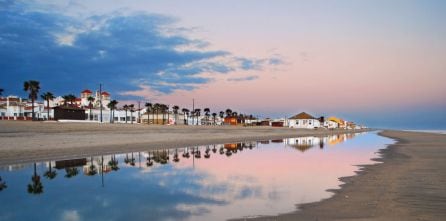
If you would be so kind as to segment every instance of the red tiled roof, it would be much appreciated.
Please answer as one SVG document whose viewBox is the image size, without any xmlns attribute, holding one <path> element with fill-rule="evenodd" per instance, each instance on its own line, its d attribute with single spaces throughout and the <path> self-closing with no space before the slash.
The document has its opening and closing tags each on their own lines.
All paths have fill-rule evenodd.
<svg viewBox="0 0 446 221">
<path fill-rule="evenodd" d="M 75 101 L 81 101 L 81 98 L 76 98 Z"/>
<path fill-rule="evenodd" d="M 107 92 L 105 91 L 101 93 L 101 94 L 105 96 L 109 96 L 111 95 Z"/>
<path fill-rule="evenodd" d="M 87 89 L 81 92 L 82 94 L 87 93 L 88 94 L 92 94 L 92 91 L 91 91 Z"/>
</svg>

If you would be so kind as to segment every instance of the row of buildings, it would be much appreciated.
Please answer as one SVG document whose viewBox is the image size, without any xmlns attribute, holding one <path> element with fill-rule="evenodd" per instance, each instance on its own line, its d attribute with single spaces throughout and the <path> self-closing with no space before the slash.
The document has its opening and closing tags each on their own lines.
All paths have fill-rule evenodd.
<svg viewBox="0 0 446 221">
<path fill-rule="evenodd" d="M 47 103 L 47 101 L 35 101 L 34 108 L 35 118 L 39 120 L 78 121 L 95 122 L 131 123 L 152 124 L 199 125 L 233 125 L 285 127 L 307 129 L 323 128 L 332 129 L 338 128 L 347 129 L 362 129 L 364 127 L 336 117 L 316 117 L 304 112 L 295 115 L 289 118 L 273 119 L 268 118 L 264 119 L 260 119 L 252 116 L 240 115 L 197 115 L 186 112 L 185 114 L 179 110 L 176 112 L 171 109 L 161 112 L 147 112 L 146 108 L 139 106 L 126 109 L 122 107 L 111 110 L 109 106 L 111 99 L 109 92 L 94 92 L 90 90 L 83 90 L 78 98 L 68 101 L 59 96 Z M 0 98 L 0 120 L 31 120 L 32 114 L 32 104 L 30 100 L 15 96 Z"/>
</svg>

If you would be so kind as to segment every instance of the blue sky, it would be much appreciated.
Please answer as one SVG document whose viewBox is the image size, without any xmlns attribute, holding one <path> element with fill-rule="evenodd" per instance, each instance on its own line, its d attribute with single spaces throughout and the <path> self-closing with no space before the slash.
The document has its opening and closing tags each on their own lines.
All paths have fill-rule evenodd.
<svg viewBox="0 0 446 221">
<path fill-rule="evenodd" d="M 207 1 L 201 0 L 129 1 L 81 0 L 16 1 L 2 0 L 0 4 L 0 69 L 3 76 L 0 87 L 5 89 L 4 95 L 25 95 L 22 89 L 23 81 L 33 79 L 41 81 L 42 92 L 50 91 L 58 95 L 72 93 L 77 94 L 84 89 L 97 90 L 100 82 L 121 104 L 147 100 L 189 107 L 193 97 L 198 105 L 218 111 L 228 108 L 261 116 L 282 117 L 305 111 L 318 115 L 335 115 L 372 126 L 407 128 L 445 128 L 446 65 L 444 61 L 446 54 L 446 2 L 438 0 L 355 1 L 351 0 L 326 1 L 284 0 Z"/>
</svg>

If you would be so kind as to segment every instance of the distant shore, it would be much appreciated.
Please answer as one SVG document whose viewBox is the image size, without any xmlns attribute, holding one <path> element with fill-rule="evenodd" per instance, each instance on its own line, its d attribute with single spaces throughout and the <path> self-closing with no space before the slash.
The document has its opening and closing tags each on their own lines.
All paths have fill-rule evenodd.
<svg viewBox="0 0 446 221">
<path fill-rule="evenodd" d="M 217 126 L 180 126 L 125 124 L 70 123 L 0 121 L 0 165 L 5 165 L 49 160 L 66 159 L 86 156 L 128 152 L 133 151 L 145 151 L 153 149 L 157 149 L 226 143 L 275 139 L 306 136 L 321 136 L 333 134 L 353 133 L 362 132 L 367 130 L 332 130 L 320 129 L 316 130 L 267 127 Z"/>
<path fill-rule="evenodd" d="M 420 132 L 396 131 L 382 131 L 380 135 L 397 140 L 398 142 L 380 151 L 382 157 L 376 160 L 383 163 L 364 166 L 356 176 L 340 178 L 344 183 L 339 190 L 333 190 L 335 196 L 318 202 L 301 205 L 298 211 L 277 216 L 255 218 L 259 220 L 316 220 L 320 221 L 329 220 L 359 220 L 363 221 L 404 220 L 445 220 L 446 214 L 446 135 Z"/>
</svg>

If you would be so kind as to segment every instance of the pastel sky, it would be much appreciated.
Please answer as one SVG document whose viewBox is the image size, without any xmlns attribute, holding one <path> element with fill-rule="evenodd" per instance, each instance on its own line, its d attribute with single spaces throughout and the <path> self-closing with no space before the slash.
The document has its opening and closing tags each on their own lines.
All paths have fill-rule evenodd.
<svg viewBox="0 0 446 221">
<path fill-rule="evenodd" d="M 303 111 L 319 116 L 335 115 L 374 127 L 411 128 L 446 128 L 446 2 L 441 0 L 346 1 L 290 0 L 237 0 L 215 1 L 204 0 L 124 1 L 91 0 L 71 1 L 0 1 L 0 87 L 5 89 L 4 95 L 25 95 L 22 89 L 23 81 L 33 79 L 41 81 L 42 92 L 50 91 L 58 95 L 77 93 L 86 88 L 96 90 L 100 82 L 121 104 L 138 101 L 160 102 L 190 108 L 193 97 L 200 108 L 208 107 L 217 112 L 226 108 L 263 117 L 284 117 Z"/>
</svg>

